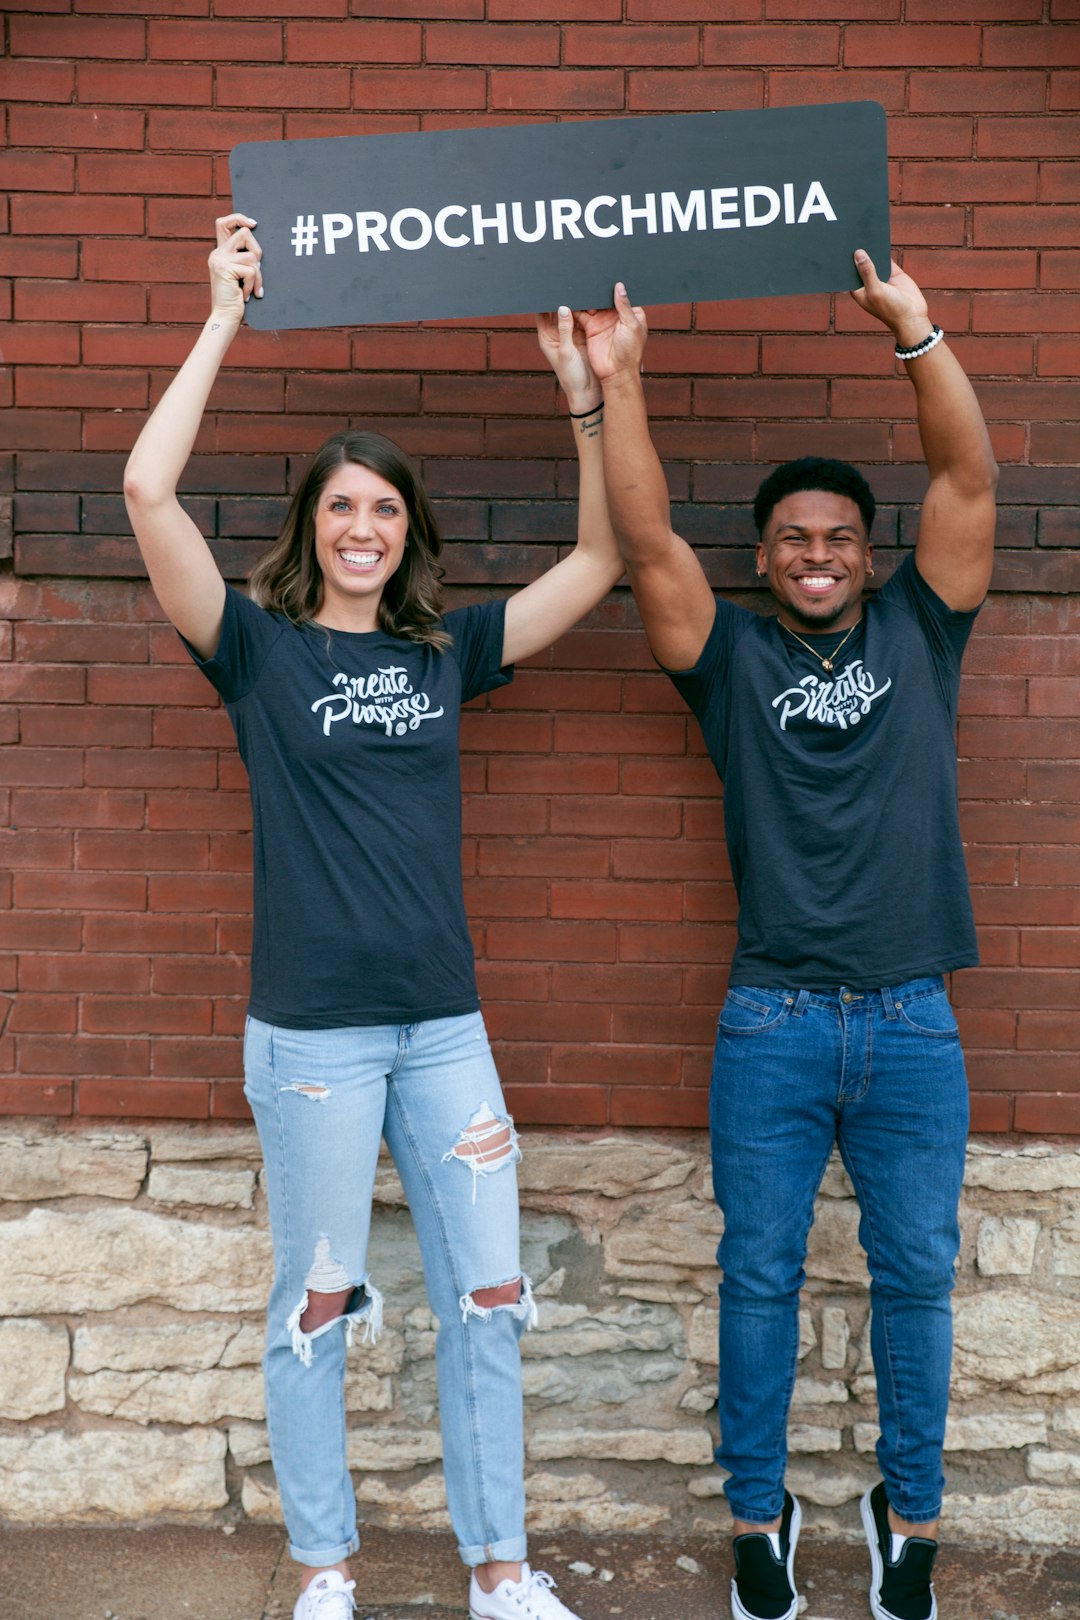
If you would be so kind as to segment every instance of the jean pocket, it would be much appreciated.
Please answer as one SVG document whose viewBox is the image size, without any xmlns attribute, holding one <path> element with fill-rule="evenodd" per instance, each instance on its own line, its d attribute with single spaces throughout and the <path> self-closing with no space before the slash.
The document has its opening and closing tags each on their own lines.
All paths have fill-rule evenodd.
<svg viewBox="0 0 1080 1620">
<path fill-rule="evenodd" d="M 781 991 L 741 986 L 737 989 L 729 990 L 719 1017 L 718 1028 L 721 1033 L 737 1035 L 762 1033 L 776 1028 L 785 1020 L 794 1004 L 794 996 Z"/>
<path fill-rule="evenodd" d="M 932 993 L 917 996 L 905 1002 L 898 1000 L 894 1003 L 901 1024 L 921 1035 L 943 1038 L 958 1036 L 958 1026 L 946 992 L 940 989 Z"/>
</svg>

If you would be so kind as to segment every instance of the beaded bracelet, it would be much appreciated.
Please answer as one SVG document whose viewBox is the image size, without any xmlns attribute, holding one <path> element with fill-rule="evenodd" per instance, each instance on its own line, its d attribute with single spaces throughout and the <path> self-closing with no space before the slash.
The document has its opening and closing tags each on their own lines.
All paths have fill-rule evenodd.
<svg viewBox="0 0 1080 1620">
<path fill-rule="evenodd" d="M 896 358 L 906 361 L 921 357 L 932 350 L 944 337 L 944 333 L 941 327 L 935 324 L 932 328 L 931 333 L 920 345 L 907 349 L 903 349 L 897 346 L 894 351 Z"/>
</svg>

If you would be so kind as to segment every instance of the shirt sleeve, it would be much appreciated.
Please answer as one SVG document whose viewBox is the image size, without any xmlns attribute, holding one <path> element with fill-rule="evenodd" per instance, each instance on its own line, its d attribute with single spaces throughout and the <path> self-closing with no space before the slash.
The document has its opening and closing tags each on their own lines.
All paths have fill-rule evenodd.
<svg viewBox="0 0 1080 1620">
<path fill-rule="evenodd" d="M 715 699 L 728 678 L 731 654 L 742 633 L 757 615 L 718 596 L 715 600 L 714 620 L 704 647 L 695 665 L 685 670 L 672 670 L 661 666 L 696 716 L 715 711 Z"/>
<path fill-rule="evenodd" d="M 913 553 L 909 553 L 891 578 L 880 590 L 879 597 L 911 614 L 918 624 L 946 690 L 952 692 L 959 680 L 961 661 L 979 609 L 961 611 L 950 609 L 920 574 Z"/>
<path fill-rule="evenodd" d="M 255 684 L 266 657 L 284 628 L 278 616 L 259 607 L 234 587 L 227 584 L 222 630 L 217 650 L 211 658 L 204 660 L 184 637 L 179 637 L 197 666 L 227 702 L 236 702 L 247 694 Z"/>
<path fill-rule="evenodd" d="M 458 663 L 461 673 L 463 703 L 480 694 L 511 683 L 514 675 L 514 666 L 502 664 L 506 602 L 502 599 L 455 609 L 446 614 L 443 622 L 453 641 L 452 653 Z"/>
</svg>

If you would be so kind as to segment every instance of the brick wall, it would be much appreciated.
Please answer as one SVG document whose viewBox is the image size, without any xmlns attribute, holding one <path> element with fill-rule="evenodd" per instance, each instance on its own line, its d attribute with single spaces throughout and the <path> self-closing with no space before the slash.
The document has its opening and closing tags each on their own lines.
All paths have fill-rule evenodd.
<svg viewBox="0 0 1080 1620">
<path fill-rule="evenodd" d="M 877 98 L 889 114 L 895 242 L 976 382 L 1003 467 L 1000 564 L 968 657 L 960 732 L 965 828 L 985 965 L 953 983 L 970 1055 L 976 1126 L 986 1131 L 1080 1132 L 1080 611 L 1077 288 L 1080 283 L 1080 4 L 1075 0 L 953 0 L 947 11 L 927 0 L 454 0 L 14 0 L 6 10 L 0 186 L 3 440 L 0 474 L 0 818 L 2 822 L 0 1108 L 11 1113 L 236 1117 L 248 919 L 248 806 L 226 718 L 162 621 L 144 582 L 119 495 L 124 455 L 206 313 L 204 260 L 213 216 L 228 209 L 227 152 L 236 141 Z M 733 939 L 734 902 L 722 843 L 719 792 L 695 725 L 649 659 L 630 598 L 620 590 L 581 628 L 464 717 L 467 887 L 488 1017 L 517 1117 L 542 1123 L 702 1124 L 714 1019 Z M 276 525 L 305 455 L 343 424 L 381 425 L 419 458 L 445 527 L 453 599 L 512 589 L 544 567 L 573 535 L 574 455 L 554 389 L 524 318 L 350 331 L 240 335 L 216 389 L 184 489 L 228 577 L 241 578 Z M 911 542 L 922 487 L 910 392 L 882 334 L 844 297 L 820 296 L 653 310 L 649 394 L 681 531 L 698 544 L 713 583 L 753 603 L 747 506 L 765 462 L 812 450 L 861 463 L 883 501 L 876 538 L 884 575 Z"/>
</svg>

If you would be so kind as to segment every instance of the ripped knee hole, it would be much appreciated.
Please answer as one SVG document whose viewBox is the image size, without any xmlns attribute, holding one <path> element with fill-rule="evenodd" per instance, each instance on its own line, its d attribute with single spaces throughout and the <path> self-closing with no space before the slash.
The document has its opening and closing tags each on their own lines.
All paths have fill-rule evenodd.
<svg viewBox="0 0 1080 1620">
<path fill-rule="evenodd" d="M 520 1277 L 515 1280 L 491 1287 L 476 1289 L 471 1292 L 473 1303 L 487 1310 L 502 1305 L 514 1305 L 520 1302 L 522 1291 L 522 1281 Z"/>
</svg>

